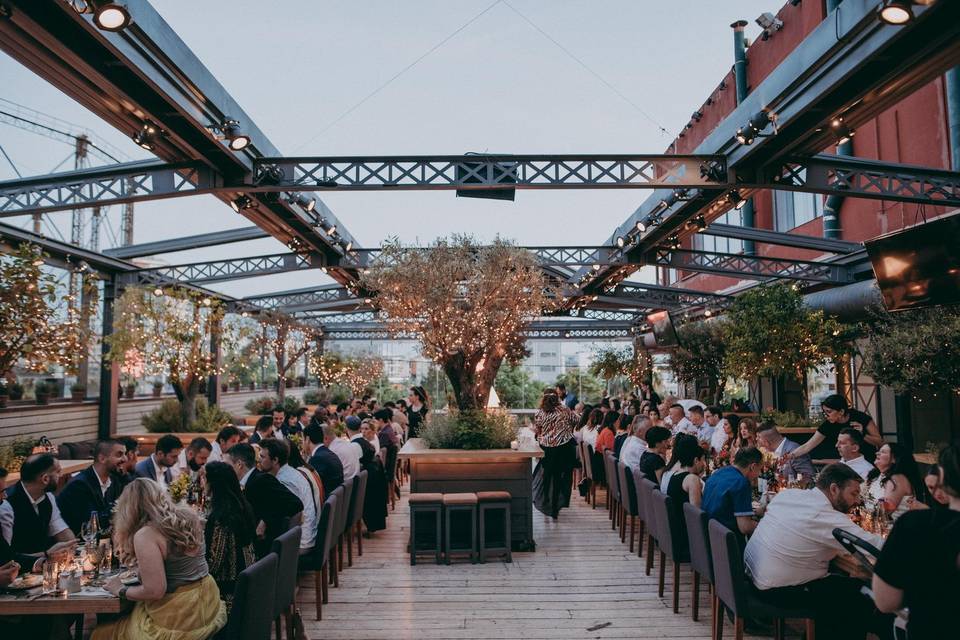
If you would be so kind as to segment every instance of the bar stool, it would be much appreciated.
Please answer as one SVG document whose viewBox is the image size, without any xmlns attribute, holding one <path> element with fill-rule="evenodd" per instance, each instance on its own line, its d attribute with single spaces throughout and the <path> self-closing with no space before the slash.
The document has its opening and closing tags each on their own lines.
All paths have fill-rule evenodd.
<svg viewBox="0 0 960 640">
<path fill-rule="evenodd" d="M 433 553 L 437 564 L 441 563 L 442 543 L 441 529 L 442 525 L 441 513 L 443 505 L 443 494 L 437 493 L 411 493 L 408 502 L 410 514 L 410 564 L 415 566 L 417 553 Z M 417 524 L 418 516 L 432 516 L 433 520 L 432 527 L 434 533 L 431 546 L 421 545 L 417 535 Z"/>
<path fill-rule="evenodd" d="M 444 512 L 444 550 L 446 554 L 446 563 L 450 564 L 452 554 L 468 554 L 472 563 L 476 563 L 477 535 L 477 507 L 478 501 L 476 493 L 453 493 L 444 495 L 442 499 Z M 458 526 L 458 530 L 469 536 L 469 546 L 460 546 L 454 547 L 453 543 L 457 541 L 452 534 L 455 513 L 469 516 L 469 527 Z"/>
<path fill-rule="evenodd" d="M 511 493 L 504 491 L 488 491 L 484 492 L 477 492 L 479 531 L 479 563 L 485 563 L 488 554 L 505 555 L 507 563 L 512 562 L 511 535 Z M 487 513 L 494 516 L 498 515 L 504 519 L 502 527 L 493 528 L 492 534 L 487 525 Z M 495 544 L 503 540 L 501 545 Z"/>
</svg>

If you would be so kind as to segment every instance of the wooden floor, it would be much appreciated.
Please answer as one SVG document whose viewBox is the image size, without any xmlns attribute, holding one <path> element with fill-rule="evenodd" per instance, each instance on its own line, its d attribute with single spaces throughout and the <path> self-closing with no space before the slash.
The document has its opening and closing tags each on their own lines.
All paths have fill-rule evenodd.
<svg viewBox="0 0 960 640">
<path fill-rule="evenodd" d="M 339 590 L 331 587 L 323 621 L 315 621 L 313 576 L 303 578 L 299 598 L 307 634 L 312 639 L 396 639 L 623 638 L 710 638 L 710 607 L 707 592 L 701 592 L 700 622 L 691 621 L 691 579 L 688 569 L 682 575 L 680 615 L 673 615 L 669 601 L 671 568 L 668 562 L 665 598 L 657 597 L 657 566 L 648 578 L 644 573 L 644 560 L 629 552 L 612 530 L 605 509 L 592 510 L 582 499 L 574 496 L 572 508 L 563 510 L 557 523 L 535 511 L 534 522 L 538 547 L 535 553 L 514 553 L 512 564 L 492 560 L 485 565 L 464 563 L 441 567 L 425 559 L 410 567 L 407 553 L 408 515 L 405 490 L 403 499 L 388 518 L 388 529 L 364 541 L 364 555 L 341 574 Z M 729 621 L 723 631 L 726 638 L 734 637 Z"/>
</svg>

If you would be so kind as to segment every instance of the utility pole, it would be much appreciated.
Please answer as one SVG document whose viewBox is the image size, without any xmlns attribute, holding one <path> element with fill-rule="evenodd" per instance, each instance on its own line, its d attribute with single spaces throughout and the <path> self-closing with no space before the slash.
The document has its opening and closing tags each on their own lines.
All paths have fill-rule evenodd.
<svg viewBox="0 0 960 640">
<path fill-rule="evenodd" d="M 121 224 L 121 246 L 129 246 L 133 244 L 134 210 L 134 203 L 128 202 L 123 205 L 123 210 Z M 127 183 L 127 189 L 131 196 L 136 190 L 134 182 L 132 178 L 128 178 Z"/>
</svg>

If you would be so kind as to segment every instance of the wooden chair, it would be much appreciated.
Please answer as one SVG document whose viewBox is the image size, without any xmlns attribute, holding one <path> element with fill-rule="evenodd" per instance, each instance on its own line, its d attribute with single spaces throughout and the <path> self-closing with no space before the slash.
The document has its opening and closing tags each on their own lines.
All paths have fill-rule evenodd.
<svg viewBox="0 0 960 640">
<path fill-rule="evenodd" d="M 300 526 L 294 526 L 274 540 L 270 550 L 278 556 L 277 573 L 274 592 L 274 604 L 273 611 L 276 640 L 282 640 L 282 629 L 281 618 L 285 619 L 286 623 L 288 640 L 293 640 L 293 615 L 295 604 L 300 546 L 302 531 Z"/>
<path fill-rule="evenodd" d="M 262 640 L 270 638 L 273 608 L 265 603 L 272 604 L 278 569 L 278 555 L 271 552 L 239 574 L 235 585 L 233 605 L 225 627 L 214 637 L 220 640 Z"/>
<path fill-rule="evenodd" d="M 689 549 L 683 538 L 681 527 L 685 526 L 674 507 L 672 498 L 661 492 L 652 493 L 652 502 L 658 535 L 657 539 L 660 552 L 659 593 L 663 595 L 665 576 L 665 560 L 668 556 L 673 564 L 672 587 L 672 604 L 674 613 L 679 613 L 679 592 L 680 568 L 682 563 L 689 563 Z"/>
<path fill-rule="evenodd" d="M 690 560 L 693 577 L 693 601 L 691 614 L 694 621 L 698 621 L 700 584 L 702 579 L 711 587 L 714 581 L 708 527 L 709 516 L 697 507 L 690 503 L 684 503 L 683 510 L 687 529 L 690 554 Z M 715 632 L 716 618 L 718 611 L 717 600 L 715 594 L 711 594 L 711 604 L 712 628 Z"/>
<path fill-rule="evenodd" d="M 636 488 L 632 469 L 622 463 L 618 462 L 617 467 L 618 484 L 620 488 L 621 516 L 620 530 L 621 542 L 624 542 L 626 529 L 625 520 L 629 515 L 630 525 L 629 551 L 633 553 L 636 524 L 639 513 Z M 641 547 L 642 545 L 642 533 L 641 535 Z"/>
</svg>

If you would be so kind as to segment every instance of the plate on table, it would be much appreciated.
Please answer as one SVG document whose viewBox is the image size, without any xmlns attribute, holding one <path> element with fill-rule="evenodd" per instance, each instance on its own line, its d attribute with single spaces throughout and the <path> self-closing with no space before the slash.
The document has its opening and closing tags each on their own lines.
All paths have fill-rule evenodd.
<svg viewBox="0 0 960 640">
<path fill-rule="evenodd" d="M 28 574 L 17 578 L 5 588 L 9 590 L 28 590 L 42 586 L 43 582 L 43 576 L 38 574 Z"/>
<path fill-rule="evenodd" d="M 123 585 L 135 585 L 140 583 L 138 571 L 134 570 L 130 570 L 124 572 L 120 574 L 120 580 Z"/>
</svg>

